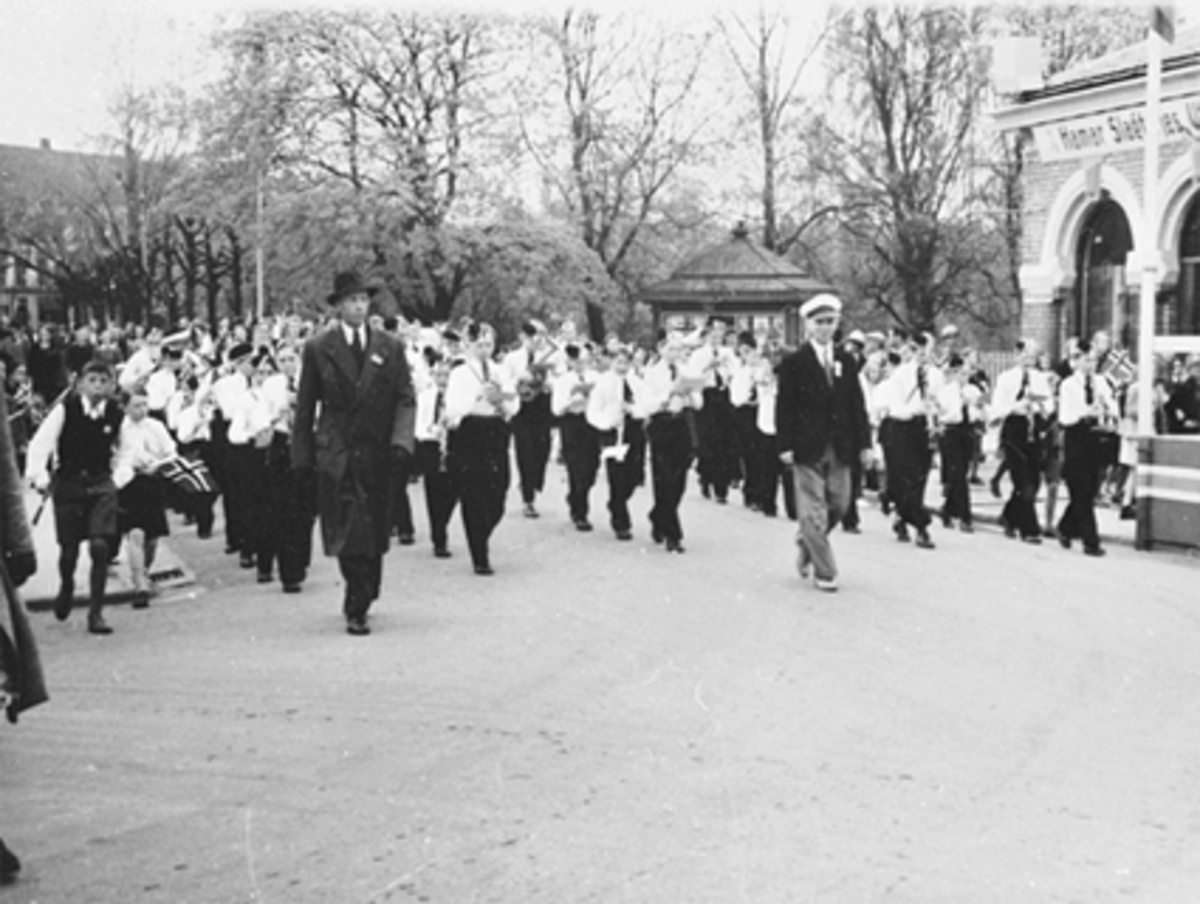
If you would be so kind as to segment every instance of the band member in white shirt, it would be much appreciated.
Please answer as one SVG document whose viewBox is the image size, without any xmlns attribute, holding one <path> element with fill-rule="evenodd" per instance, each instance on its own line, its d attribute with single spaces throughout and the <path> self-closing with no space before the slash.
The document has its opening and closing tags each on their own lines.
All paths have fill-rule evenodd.
<svg viewBox="0 0 1200 904">
<path fill-rule="evenodd" d="M 1079 341 L 1071 358 L 1073 372 L 1060 385 L 1058 417 L 1063 430 L 1063 474 L 1071 499 L 1057 527 L 1059 541 L 1064 548 L 1070 548 L 1073 539 L 1080 539 L 1086 555 L 1104 556 L 1095 517 L 1095 501 L 1100 489 L 1101 436 L 1116 431 L 1119 418 L 1118 408 L 1109 383 L 1096 373 L 1096 354 L 1089 342 Z"/>
<path fill-rule="evenodd" d="M 1053 394 L 1048 374 L 1035 368 L 1040 349 L 1036 341 L 1028 339 L 1018 343 L 1018 364 L 997 376 L 990 413 L 992 419 L 1000 422 L 1000 440 L 1013 488 L 1001 515 L 1007 536 L 1014 537 L 1019 533 L 1024 542 L 1036 545 L 1041 543 L 1041 531 L 1035 508 L 1035 501 L 1038 494 L 1044 435 L 1049 425 L 1048 417 L 1053 411 Z"/>
<path fill-rule="evenodd" d="M 272 577 L 274 564 L 278 563 L 278 576 L 284 593 L 299 593 L 311 564 L 313 531 L 315 520 L 315 486 L 310 472 L 295 471 L 291 466 L 291 441 L 299 379 L 300 353 L 296 346 L 287 343 L 279 345 L 274 357 L 277 372 L 264 375 L 261 389 L 270 417 L 271 436 L 264 455 L 265 499 L 265 517 L 268 539 L 258 547 L 256 563 L 260 579 L 264 583 Z"/>
<path fill-rule="evenodd" d="M 244 568 L 257 568 L 259 583 L 268 583 L 272 578 L 271 570 L 275 539 L 269 521 L 266 467 L 266 455 L 274 434 L 273 424 L 275 412 L 265 385 L 276 369 L 268 348 L 262 348 L 250 359 L 254 371 L 248 387 L 229 411 L 229 468 L 227 493 L 235 497 L 245 532 L 240 550 L 240 565 Z"/>
<path fill-rule="evenodd" d="M 136 387 L 128 393 L 114 467 L 114 482 L 118 489 L 118 522 L 120 533 L 125 537 L 134 592 L 132 608 L 145 608 L 154 590 L 149 574 L 155 562 L 158 538 L 170 533 L 166 516 L 166 489 L 158 469 L 176 455 L 176 446 L 166 427 L 158 420 L 148 416 L 149 401 L 145 388 Z"/>
<path fill-rule="evenodd" d="M 729 382 L 729 401 L 732 411 L 732 423 L 736 456 L 735 474 L 741 476 L 744 506 L 759 512 L 764 508 L 763 495 L 764 477 L 761 470 L 762 456 L 762 437 L 757 426 L 759 404 L 758 383 L 763 366 L 753 333 L 749 331 L 742 331 L 737 338 L 736 353 L 737 359 L 731 370 Z"/>
<path fill-rule="evenodd" d="M 551 450 L 553 419 L 551 406 L 549 377 L 554 346 L 550 343 L 544 326 L 536 321 L 529 321 L 522 325 L 520 347 L 507 354 L 504 363 L 517 387 L 521 403 L 519 410 L 510 423 L 525 517 L 534 518 L 539 514 L 535 505 L 536 497 L 543 489 Z"/>
<path fill-rule="evenodd" d="M 245 522 L 244 509 L 238 492 L 239 476 L 231 460 L 228 433 L 232 416 L 249 388 L 251 376 L 255 370 L 253 346 L 246 342 L 237 342 L 229 348 L 224 372 L 216 377 L 211 389 L 216 408 L 210 424 L 216 480 L 222 491 L 222 504 L 224 515 L 226 540 L 225 553 L 242 555 L 243 546 L 248 546 L 248 527 Z M 253 555 L 247 548 L 246 555 Z"/>
<path fill-rule="evenodd" d="M 596 432 L 586 419 L 587 401 L 597 376 L 589 366 L 589 356 L 580 345 L 569 345 L 566 349 L 567 368 L 553 382 L 551 398 L 551 410 L 558 419 L 562 451 L 566 466 L 568 481 L 568 506 L 573 525 L 580 531 L 591 531 L 592 526 L 589 520 L 589 496 L 599 468 L 599 444 Z"/>
<path fill-rule="evenodd" d="M 707 324 L 703 343 L 689 356 L 689 368 L 703 377 L 703 407 L 695 413 L 699 444 L 697 465 L 703 496 L 726 504 L 730 485 L 737 475 L 734 448 L 734 427 L 729 395 L 729 381 L 736 359 L 733 350 L 724 345 L 728 323 L 714 316 Z"/>
<path fill-rule="evenodd" d="M 509 383 L 505 369 L 492 361 L 495 339 L 493 329 L 485 324 L 472 323 L 467 329 L 466 357 L 462 364 L 452 369 L 446 389 L 446 421 L 451 430 L 449 442 L 449 465 L 459 490 L 462 518 L 475 573 L 482 576 L 493 575 L 489 545 L 491 535 L 503 516 L 505 499 L 510 481 L 508 420 L 518 411 L 520 403 L 515 386 Z"/>
<path fill-rule="evenodd" d="M 936 397 L 938 410 L 937 421 L 940 426 L 939 449 L 941 459 L 944 500 L 941 514 L 944 527 L 950 527 L 953 520 L 958 520 L 961 531 L 969 533 L 974 531 L 969 486 L 969 473 L 974 447 L 975 425 L 984 420 L 980 389 L 970 382 L 963 358 L 956 352 L 952 352 L 946 361 L 944 382 Z"/>
<path fill-rule="evenodd" d="M 611 367 L 597 378 L 596 384 L 588 397 L 586 419 L 598 436 L 601 461 L 604 465 L 609 489 L 610 524 L 618 540 L 631 540 L 632 524 L 627 503 L 636 488 L 644 482 L 645 450 L 644 413 L 639 398 L 645 394 L 640 380 L 632 371 L 632 350 L 625 346 L 616 346 L 612 351 Z"/>
<path fill-rule="evenodd" d="M 684 553 L 683 532 L 678 509 L 686 488 L 687 473 L 695 457 L 697 443 L 694 418 L 696 411 L 703 406 L 702 379 L 685 366 L 687 350 L 680 335 L 671 332 L 662 339 L 659 362 L 647 368 L 644 374 L 644 410 L 648 413 L 647 436 L 650 444 L 651 470 L 654 503 L 649 515 L 652 528 L 652 539 L 657 543 L 665 542 L 667 552 Z"/>
<path fill-rule="evenodd" d="M 428 377 L 417 392 L 415 429 L 416 449 L 416 465 L 423 479 L 427 514 L 434 555 L 438 558 L 451 558 L 448 540 L 448 524 L 458 501 L 458 490 L 448 466 L 447 446 L 448 436 L 445 401 L 450 371 L 449 364 L 438 350 L 426 346 L 424 353 Z"/>
<path fill-rule="evenodd" d="M 929 334 L 920 334 L 909 339 L 909 358 L 889 376 L 885 395 L 892 451 L 887 467 L 887 493 L 897 517 L 894 529 L 899 540 L 909 540 L 907 527 L 911 525 L 916 531 L 916 546 L 930 550 L 934 545 L 928 531 L 930 517 L 925 507 L 926 484 L 931 465 L 930 432 L 937 411 L 936 397 L 941 381 L 940 373 L 931 363 L 933 341 Z"/>
</svg>

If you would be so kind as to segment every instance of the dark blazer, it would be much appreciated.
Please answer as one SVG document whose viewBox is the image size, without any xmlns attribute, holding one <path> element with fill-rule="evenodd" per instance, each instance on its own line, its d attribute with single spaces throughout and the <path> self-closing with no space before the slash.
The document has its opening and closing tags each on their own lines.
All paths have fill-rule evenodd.
<svg viewBox="0 0 1200 904">
<path fill-rule="evenodd" d="M 840 371 L 830 383 L 811 343 L 805 342 L 798 350 L 784 358 L 779 367 L 776 403 L 776 439 L 778 452 L 791 451 L 797 464 L 816 464 L 831 443 L 840 461 L 850 464 L 870 443 L 869 424 L 857 368 L 853 357 L 840 349 L 835 350 L 835 360 Z"/>
<path fill-rule="evenodd" d="M 330 556 L 353 555 L 380 556 L 388 549 L 390 529 L 389 507 L 393 449 L 402 448 L 411 454 L 414 448 L 415 397 L 404 347 L 395 337 L 377 330 L 370 330 L 362 371 L 358 376 L 354 354 L 339 323 L 309 340 L 304 347 L 291 446 L 292 466 L 298 469 L 315 468 L 318 510 L 325 553 Z"/>
<path fill-rule="evenodd" d="M 7 404 L 4 393 L 0 391 L 0 563 L 0 642 L 0 680 L 7 684 L 10 701 L 6 714 L 9 721 L 16 722 L 18 714 L 47 700 L 48 696 L 36 642 L 12 577 L 21 582 L 30 574 L 35 551 L 25 507 L 22 487 L 7 421 Z M 14 560 L 21 556 L 31 557 L 31 564 L 18 576 Z"/>
</svg>

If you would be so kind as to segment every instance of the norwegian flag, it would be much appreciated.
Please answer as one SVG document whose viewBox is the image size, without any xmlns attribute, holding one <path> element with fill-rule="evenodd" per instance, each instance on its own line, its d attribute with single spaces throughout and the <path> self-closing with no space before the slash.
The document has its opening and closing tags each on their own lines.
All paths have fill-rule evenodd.
<svg viewBox="0 0 1200 904">
<path fill-rule="evenodd" d="M 1150 7 L 1151 28 L 1161 36 L 1166 43 L 1173 43 L 1175 36 L 1175 26 L 1176 16 L 1174 4 L 1155 4 Z"/>
<path fill-rule="evenodd" d="M 219 490 L 207 467 L 200 461 L 190 461 L 180 456 L 171 459 L 161 466 L 158 473 L 164 478 L 187 494 L 215 493 Z"/>
<path fill-rule="evenodd" d="M 1123 384 L 1132 382 L 1136 376 L 1136 366 L 1127 352 L 1120 350 L 1114 350 L 1107 356 L 1102 369 L 1102 374 L 1115 382 Z"/>
</svg>

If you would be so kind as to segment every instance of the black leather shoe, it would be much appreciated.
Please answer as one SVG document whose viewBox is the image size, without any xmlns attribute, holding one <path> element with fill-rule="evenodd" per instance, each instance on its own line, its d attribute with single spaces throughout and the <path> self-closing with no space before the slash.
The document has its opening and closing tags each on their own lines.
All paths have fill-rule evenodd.
<svg viewBox="0 0 1200 904">
<path fill-rule="evenodd" d="M 494 571 L 490 565 L 475 565 L 474 570 L 475 574 L 481 576 L 490 576 L 494 574 Z"/>
<path fill-rule="evenodd" d="M 975 531 L 972 522 L 960 522 L 960 531 L 964 533 L 974 533 Z"/>
<path fill-rule="evenodd" d="M 574 524 L 576 529 L 581 532 L 589 532 L 593 530 L 593 526 L 587 519 L 575 519 Z"/>
<path fill-rule="evenodd" d="M 101 614 L 97 613 L 93 613 L 88 615 L 87 629 L 89 633 L 97 635 L 109 635 L 113 633 L 113 629 L 108 625 Z"/>
<path fill-rule="evenodd" d="M 843 532 L 850 534 L 861 534 L 862 532 L 860 527 L 856 524 L 850 524 L 846 525 L 843 525 Z"/>
<path fill-rule="evenodd" d="M 1098 545 L 1096 546 L 1086 546 L 1084 549 L 1084 553 L 1089 556 L 1100 557 L 1106 555 L 1106 550 Z"/>
<path fill-rule="evenodd" d="M 21 865 L 19 860 L 4 843 L 0 840 L 0 884 L 6 884 L 12 881 L 21 870 Z"/>
<path fill-rule="evenodd" d="M 256 563 L 254 555 L 250 553 L 241 553 L 239 563 L 241 568 L 245 569 L 256 568 Z"/>
<path fill-rule="evenodd" d="M 524 517 L 534 519 L 540 517 L 539 513 L 533 503 L 526 503 L 523 510 Z"/>
<path fill-rule="evenodd" d="M 931 549 L 935 548 L 935 545 L 928 533 L 925 529 L 917 530 L 916 547 L 924 549 Z"/>
<path fill-rule="evenodd" d="M 666 545 L 666 550 L 669 552 L 682 554 L 686 551 L 680 540 L 667 540 Z"/>
<path fill-rule="evenodd" d="M 652 529 L 651 535 L 652 539 L 655 544 L 662 544 L 664 541 L 664 536 L 660 530 L 656 527 Z"/>
<path fill-rule="evenodd" d="M 271 573 L 259 572 L 256 577 L 257 583 L 264 584 L 269 583 L 273 580 L 273 576 Z"/>
<path fill-rule="evenodd" d="M 282 588 L 283 592 L 289 594 L 295 594 L 301 592 L 301 583 L 283 583 Z"/>
<path fill-rule="evenodd" d="M 399 545 L 406 546 L 410 546 L 415 544 L 415 536 L 412 534 L 399 534 Z"/>
<path fill-rule="evenodd" d="M 143 590 L 135 593 L 131 601 L 131 609 L 145 609 L 149 607 L 149 602 L 150 596 L 149 592 Z"/>
<path fill-rule="evenodd" d="M 365 636 L 370 634 L 371 630 L 366 621 L 366 617 L 347 617 L 347 633 L 354 636 Z"/>
<path fill-rule="evenodd" d="M 1023 543 L 1024 542 L 1031 545 L 1040 545 L 1042 542 L 1042 538 L 1038 535 L 1031 535 L 1022 536 Z"/>
<path fill-rule="evenodd" d="M 628 541 L 632 539 L 632 532 L 629 530 L 618 530 L 614 532 L 617 539 L 623 541 Z"/>
<path fill-rule="evenodd" d="M 1057 537 L 1058 541 L 1062 548 L 1067 550 L 1071 549 L 1072 541 L 1071 537 L 1063 533 L 1059 533 Z"/>
<path fill-rule="evenodd" d="M 894 525 L 893 529 L 898 540 L 902 542 L 909 542 L 911 539 L 906 525 L 902 522 L 898 522 Z"/>
<path fill-rule="evenodd" d="M 452 554 L 448 548 L 444 547 L 436 547 L 434 550 L 434 556 L 441 559 L 450 558 Z"/>
<path fill-rule="evenodd" d="M 53 609 L 55 617 L 59 621 L 65 621 L 69 618 L 73 604 L 73 590 L 69 590 L 63 589 L 56 598 Z"/>
</svg>

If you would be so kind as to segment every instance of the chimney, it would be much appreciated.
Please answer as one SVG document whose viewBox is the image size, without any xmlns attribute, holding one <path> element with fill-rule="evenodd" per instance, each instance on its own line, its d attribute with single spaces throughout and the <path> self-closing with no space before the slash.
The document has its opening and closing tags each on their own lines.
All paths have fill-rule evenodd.
<svg viewBox="0 0 1200 904">
<path fill-rule="evenodd" d="M 40 138 L 40 149 L 45 150 L 51 150 L 51 142 L 49 138 Z"/>
</svg>

